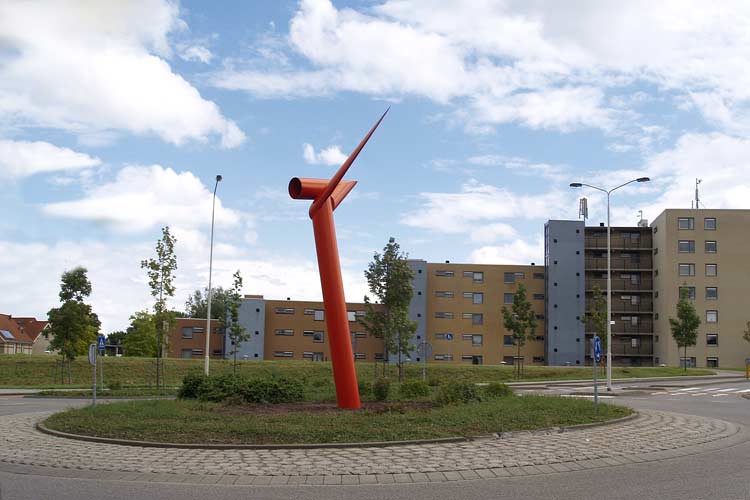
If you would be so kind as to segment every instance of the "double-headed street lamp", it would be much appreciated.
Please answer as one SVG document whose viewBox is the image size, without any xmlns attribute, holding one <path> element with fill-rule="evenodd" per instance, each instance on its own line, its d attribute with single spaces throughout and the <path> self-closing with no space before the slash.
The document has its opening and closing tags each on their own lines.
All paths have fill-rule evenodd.
<svg viewBox="0 0 750 500">
<path fill-rule="evenodd" d="M 611 335 L 612 331 L 611 288 L 611 240 L 610 217 L 610 199 L 611 193 L 618 189 L 635 182 L 641 183 L 650 181 L 650 177 L 641 177 L 627 182 L 609 190 L 588 184 L 576 182 L 570 184 L 570 188 L 579 188 L 584 186 L 606 193 L 607 197 L 607 390 L 612 391 L 612 348 Z"/>
<path fill-rule="evenodd" d="M 209 271 L 209 280 L 207 296 L 207 316 L 205 334 L 206 332 L 204 372 L 207 376 L 209 373 L 210 345 L 210 338 L 211 330 L 210 325 L 211 317 L 212 285 L 211 281 L 212 277 L 212 258 L 213 250 L 214 228 L 215 204 L 218 184 L 222 179 L 222 175 L 217 175 L 216 178 L 215 187 L 213 192 L 212 213 L 210 244 Z"/>
</svg>

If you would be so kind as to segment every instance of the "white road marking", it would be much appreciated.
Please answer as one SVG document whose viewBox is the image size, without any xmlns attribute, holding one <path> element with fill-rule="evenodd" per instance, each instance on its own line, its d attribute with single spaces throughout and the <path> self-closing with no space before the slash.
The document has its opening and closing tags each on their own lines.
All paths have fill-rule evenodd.
<svg viewBox="0 0 750 500">
<path fill-rule="evenodd" d="M 679 389 L 679 391 L 691 391 L 698 390 L 701 388 L 697 387 L 690 387 L 692 388 L 687 388 Z"/>
<path fill-rule="evenodd" d="M 717 394 L 713 394 L 710 396 L 715 397 L 728 396 L 731 394 L 725 393 L 715 393 Z"/>
<path fill-rule="evenodd" d="M 743 389 L 745 390 L 740 390 L 736 392 L 738 393 L 746 393 L 750 392 L 750 389 Z"/>
<path fill-rule="evenodd" d="M 580 398 L 589 398 L 593 399 L 595 397 L 592 395 L 584 395 L 568 394 L 561 395 L 561 397 Z M 600 399 L 612 399 L 616 396 L 600 395 L 597 397 Z"/>
<path fill-rule="evenodd" d="M 716 392 L 731 392 L 736 390 L 739 388 L 727 388 L 725 389 L 721 389 Z"/>
</svg>

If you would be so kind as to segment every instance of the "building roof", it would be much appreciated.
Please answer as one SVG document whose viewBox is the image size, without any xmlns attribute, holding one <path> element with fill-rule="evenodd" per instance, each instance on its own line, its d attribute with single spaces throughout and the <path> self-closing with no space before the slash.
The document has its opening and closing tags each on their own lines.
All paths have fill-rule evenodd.
<svg viewBox="0 0 750 500">
<path fill-rule="evenodd" d="M 10 315 L 0 314 L 0 342 L 7 343 L 33 344 L 33 340 L 29 337 Z"/>
<path fill-rule="evenodd" d="M 47 321 L 39 320 L 33 317 L 16 317 L 12 318 L 19 326 L 23 331 L 23 332 L 32 342 L 36 342 L 43 330 L 47 327 L 48 323 Z"/>
</svg>

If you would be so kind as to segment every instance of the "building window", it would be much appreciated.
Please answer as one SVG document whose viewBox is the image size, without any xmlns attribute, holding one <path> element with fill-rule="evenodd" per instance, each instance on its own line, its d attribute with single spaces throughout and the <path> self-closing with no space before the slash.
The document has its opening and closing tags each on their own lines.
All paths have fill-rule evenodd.
<svg viewBox="0 0 750 500">
<path fill-rule="evenodd" d="M 483 272 L 465 271 L 464 270 L 463 275 L 464 277 L 468 277 L 472 278 L 473 282 L 476 283 L 483 283 L 484 279 L 484 275 Z"/>
<path fill-rule="evenodd" d="M 347 317 L 349 322 L 352 322 L 356 321 L 356 312 L 354 311 L 347 311 Z"/>
<path fill-rule="evenodd" d="M 358 317 L 363 317 L 366 315 L 366 311 L 364 310 L 359 310 L 355 311 L 355 316 Z"/>
<path fill-rule="evenodd" d="M 203 349 L 195 348 L 196 349 L 191 349 L 191 354 L 194 356 L 202 356 L 203 354 Z"/>
<path fill-rule="evenodd" d="M 533 299 L 540 300 L 544 300 L 545 297 L 544 294 L 542 294 L 536 293 L 538 294 L 533 294 Z"/>
<path fill-rule="evenodd" d="M 366 360 L 366 353 L 354 353 L 354 359 L 359 360 Z"/>
<path fill-rule="evenodd" d="M 716 218 L 704 218 L 704 229 L 707 230 L 716 230 L 717 226 L 717 222 Z"/>
<path fill-rule="evenodd" d="M 192 357 L 192 349 L 182 349 L 181 352 L 181 358 L 186 359 L 188 359 Z"/>
<path fill-rule="evenodd" d="M 437 361 L 451 361 L 454 359 L 453 358 L 452 354 L 435 354 L 433 358 Z"/>
<path fill-rule="evenodd" d="M 462 314 L 463 319 L 471 319 L 473 325 L 482 325 L 483 323 L 483 314 L 481 313 L 463 313 L 463 316 Z"/>
<path fill-rule="evenodd" d="M 454 337 L 455 336 L 451 333 L 435 333 L 434 336 L 436 340 L 443 340 L 452 341 Z"/>
<path fill-rule="evenodd" d="M 292 351 L 275 351 L 274 353 L 274 357 L 283 357 L 290 358 L 294 355 Z"/>
<path fill-rule="evenodd" d="M 696 298 L 696 287 L 692 286 L 681 286 L 678 291 L 679 297 L 682 297 L 683 291 L 683 290 L 687 290 L 689 300 L 695 300 Z"/>
<path fill-rule="evenodd" d="M 318 310 L 316 309 L 314 313 L 314 320 L 317 321 L 324 321 L 325 319 L 325 311 L 323 310 Z"/>
<path fill-rule="evenodd" d="M 679 264 L 679 275 L 682 276 L 695 276 L 695 264 Z"/>
<path fill-rule="evenodd" d="M 694 228 L 694 218 L 692 217 L 682 217 L 678 218 L 678 229 L 681 230 L 693 230 Z"/>
<path fill-rule="evenodd" d="M 278 314 L 294 315 L 295 313 L 295 309 L 293 308 L 276 308 L 275 312 Z"/>
<path fill-rule="evenodd" d="M 717 242 L 712 240 L 706 240 L 705 243 L 705 252 L 708 253 L 716 253 L 717 251 Z"/>
<path fill-rule="evenodd" d="M 678 252 L 683 253 L 695 253 L 695 240 L 678 240 Z"/>
<path fill-rule="evenodd" d="M 717 357 L 707 357 L 706 360 L 706 367 L 709 368 L 719 368 L 719 361 Z"/>
<path fill-rule="evenodd" d="M 716 310 L 707 310 L 706 313 L 706 322 L 709 323 L 717 323 L 718 321 L 718 311 Z"/>
<path fill-rule="evenodd" d="M 479 334 L 465 334 L 461 336 L 463 340 L 471 340 L 472 344 L 472 346 L 482 346 L 483 344 L 483 335 Z"/>
<path fill-rule="evenodd" d="M 192 339 L 193 337 L 193 328 L 191 327 L 183 327 L 182 330 L 182 338 L 185 339 Z"/>
<path fill-rule="evenodd" d="M 313 332 L 313 342 L 317 343 L 321 343 L 324 342 L 324 332 L 322 331 L 317 331 Z"/>
<path fill-rule="evenodd" d="M 304 315 L 314 315 L 315 313 L 315 309 L 306 308 L 303 312 Z M 310 353 L 308 354 L 312 355 L 312 353 Z"/>
<path fill-rule="evenodd" d="M 450 298 L 454 297 L 454 292 L 452 291 L 436 291 L 435 294 L 436 297 L 441 297 Z"/>
<path fill-rule="evenodd" d="M 706 294 L 705 296 L 706 300 L 718 300 L 718 288 L 716 287 L 706 287 Z"/>
<path fill-rule="evenodd" d="M 516 276 L 515 273 L 511 272 L 505 272 L 504 275 L 503 282 L 507 284 L 510 284 L 515 283 Z"/>
<path fill-rule="evenodd" d="M 718 265 L 716 264 L 705 264 L 705 275 L 708 277 L 716 277 L 718 273 Z"/>
<path fill-rule="evenodd" d="M 512 293 L 504 293 L 503 296 L 503 303 L 506 304 L 513 304 L 514 298 L 514 294 Z"/>
<path fill-rule="evenodd" d="M 544 363 L 545 359 L 543 356 L 535 356 L 532 358 L 534 363 Z"/>
<path fill-rule="evenodd" d="M 533 273 L 533 279 L 545 279 L 545 274 L 543 273 Z"/>
<path fill-rule="evenodd" d="M 714 333 L 709 333 L 707 334 L 706 335 L 706 345 L 709 346 L 718 346 L 718 334 Z"/>
<path fill-rule="evenodd" d="M 453 319 L 454 317 L 454 313 L 452 312 L 435 312 L 435 318 L 442 319 Z"/>
<path fill-rule="evenodd" d="M 536 314 L 535 317 L 535 319 L 540 320 L 544 320 L 545 318 L 544 314 Z"/>
<path fill-rule="evenodd" d="M 686 358 L 682 357 L 680 359 L 680 367 L 684 369 L 687 365 L 687 368 L 695 368 L 696 364 L 696 358 L 694 357 L 690 357 Z"/>
<path fill-rule="evenodd" d="M 506 346 L 513 346 L 514 344 L 514 339 L 512 335 L 504 335 L 503 338 L 503 345 Z"/>
<path fill-rule="evenodd" d="M 275 335 L 280 336 L 293 336 L 294 334 L 294 330 L 292 329 L 276 329 L 275 331 Z"/>
<path fill-rule="evenodd" d="M 441 270 L 435 270 L 435 275 L 439 277 L 451 277 L 455 276 L 453 271 Z"/>
<path fill-rule="evenodd" d="M 367 332 L 354 332 L 354 337 L 357 338 L 367 338 L 368 335 Z"/>
<path fill-rule="evenodd" d="M 381 361 L 385 359 L 383 353 L 375 353 L 374 355 L 374 359 L 377 361 Z"/>
<path fill-rule="evenodd" d="M 471 299 L 473 304 L 483 304 L 483 293 L 479 292 L 464 292 L 463 295 L 464 298 Z"/>
</svg>

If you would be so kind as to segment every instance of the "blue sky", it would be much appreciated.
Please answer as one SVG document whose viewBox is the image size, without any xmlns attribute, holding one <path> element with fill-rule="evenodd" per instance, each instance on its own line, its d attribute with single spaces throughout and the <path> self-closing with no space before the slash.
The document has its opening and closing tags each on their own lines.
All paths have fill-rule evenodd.
<svg viewBox="0 0 750 500">
<path fill-rule="evenodd" d="M 342 2 L 323 0 L 206 3 L 135 0 L 131 2 L 3 2 L 0 6 L 0 175 L 3 216 L 0 220 L 0 312 L 42 316 L 56 304 L 60 273 L 76 265 L 88 266 L 94 289 L 92 302 L 106 332 L 125 327 L 132 312 L 151 305 L 140 260 L 150 256 L 161 226 L 169 224 L 178 239 L 177 293 L 172 304 L 180 309 L 190 291 L 206 285 L 211 192 L 215 175 L 220 172 L 215 255 L 215 284 L 230 285 L 232 272 L 242 269 L 246 292 L 273 298 L 317 299 L 320 293 L 307 203 L 289 199 L 285 189 L 291 176 L 329 177 L 388 105 L 390 113 L 349 172 L 359 185 L 336 213 L 348 300 L 360 300 L 366 291 L 362 272 L 373 254 L 393 235 L 412 258 L 484 263 L 542 263 L 542 224 L 549 218 L 576 218 L 578 196 L 589 196 L 592 223 L 605 219 L 597 192 L 569 190 L 568 183 L 579 179 L 608 187 L 645 174 L 654 182 L 620 191 L 613 198 L 614 223 L 635 224 L 639 209 L 650 220 L 666 207 L 690 207 L 695 177 L 703 178 L 702 200 L 708 208 L 747 208 L 750 117 L 749 10 L 747 2 L 722 2 L 718 8 L 705 2 L 575 2 L 378 0 Z"/>
</svg>

